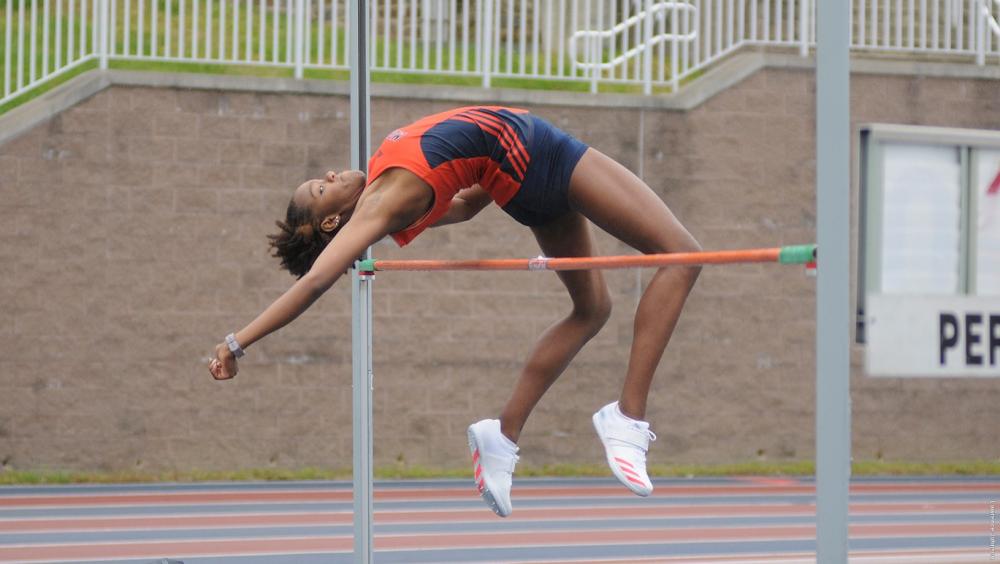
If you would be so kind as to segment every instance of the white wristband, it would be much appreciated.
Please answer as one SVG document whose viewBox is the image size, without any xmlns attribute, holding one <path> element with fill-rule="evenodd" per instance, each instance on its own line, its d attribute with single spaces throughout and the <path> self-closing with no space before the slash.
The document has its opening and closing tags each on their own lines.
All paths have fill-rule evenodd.
<svg viewBox="0 0 1000 564">
<path fill-rule="evenodd" d="M 241 358 L 245 353 L 238 342 L 237 342 L 234 334 L 230 333 L 225 337 L 225 341 L 229 349 L 234 355 L 237 358 Z"/>
</svg>

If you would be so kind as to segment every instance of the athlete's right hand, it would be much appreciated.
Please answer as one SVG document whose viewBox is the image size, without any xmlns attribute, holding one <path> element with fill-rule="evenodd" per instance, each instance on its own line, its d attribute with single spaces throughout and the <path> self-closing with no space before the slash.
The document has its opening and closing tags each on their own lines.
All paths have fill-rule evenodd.
<svg viewBox="0 0 1000 564">
<path fill-rule="evenodd" d="M 209 370 L 214 379 L 219 380 L 226 380 L 231 379 L 237 375 L 238 371 L 237 361 L 234 355 L 225 343 L 219 343 L 215 349 L 215 358 L 209 362 Z"/>
</svg>

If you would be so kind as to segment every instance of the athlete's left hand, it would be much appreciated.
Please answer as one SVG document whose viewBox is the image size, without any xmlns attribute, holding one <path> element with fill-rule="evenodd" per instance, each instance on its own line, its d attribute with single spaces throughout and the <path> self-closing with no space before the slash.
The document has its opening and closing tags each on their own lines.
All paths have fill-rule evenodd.
<svg viewBox="0 0 1000 564">
<path fill-rule="evenodd" d="M 215 380 L 226 380 L 234 378 L 238 372 L 238 367 L 236 358 L 225 343 L 219 343 L 215 349 L 215 358 L 209 362 L 209 370 Z"/>
</svg>

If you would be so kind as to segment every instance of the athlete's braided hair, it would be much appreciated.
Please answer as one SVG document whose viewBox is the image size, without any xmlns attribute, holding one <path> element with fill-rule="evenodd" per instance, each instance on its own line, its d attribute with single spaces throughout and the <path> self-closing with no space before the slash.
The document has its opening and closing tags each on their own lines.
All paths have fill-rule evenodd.
<svg viewBox="0 0 1000 564">
<path fill-rule="evenodd" d="M 331 240 L 338 230 L 331 232 L 324 232 L 320 227 L 320 220 L 314 217 L 308 208 L 296 206 L 294 199 L 288 205 L 285 221 L 275 221 L 280 230 L 277 234 L 267 235 L 270 242 L 269 246 L 275 252 L 271 255 L 281 260 L 281 267 L 288 270 L 294 276 L 301 278 L 308 272 L 319 255 Z"/>
</svg>

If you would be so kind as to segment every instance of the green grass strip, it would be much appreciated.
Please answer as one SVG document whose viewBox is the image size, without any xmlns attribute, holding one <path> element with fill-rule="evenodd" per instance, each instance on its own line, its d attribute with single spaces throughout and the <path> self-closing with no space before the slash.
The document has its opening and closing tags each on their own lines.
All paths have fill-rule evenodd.
<svg viewBox="0 0 1000 564">
<path fill-rule="evenodd" d="M 98 68 L 99 63 L 96 59 L 84 63 L 79 66 L 43 83 L 36 87 L 0 105 L 0 115 L 9 110 L 24 104 L 31 100 L 36 98 L 62 84 L 82 74 Z"/>
<path fill-rule="evenodd" d="M 12 470 L 0 471 L 0 485 L 69 484 L 98 483 L 146 483 L 169 482 L 350 480 L 351 469 L 304 468 L 300 469 L 255 469 L 231 471 L 181 471 L 156 473 L 136 471 L 96 472 L 77 472 Z M 852 476 L 1000 476 L 1000 460 L 923 462 L 870 460 L 853 462 Z M 653 465 L 649 467 L 649 475 L 657 477 L 797 476 L 812 476 L 814 472 L 814 461 L 748 461 L 736 463 L 707 465 Z M 466 478 L 471 477 L 471 470 L 464 468 L 433 468 L 410 465 L 394 465 L 376 468 L 374 476 L 379 479 L 411 479 Z M 610 472 L 605 465 L 576 465 L 519 466 L 516 473 L 518 477 L 610 477 Z"/>
</svg>

